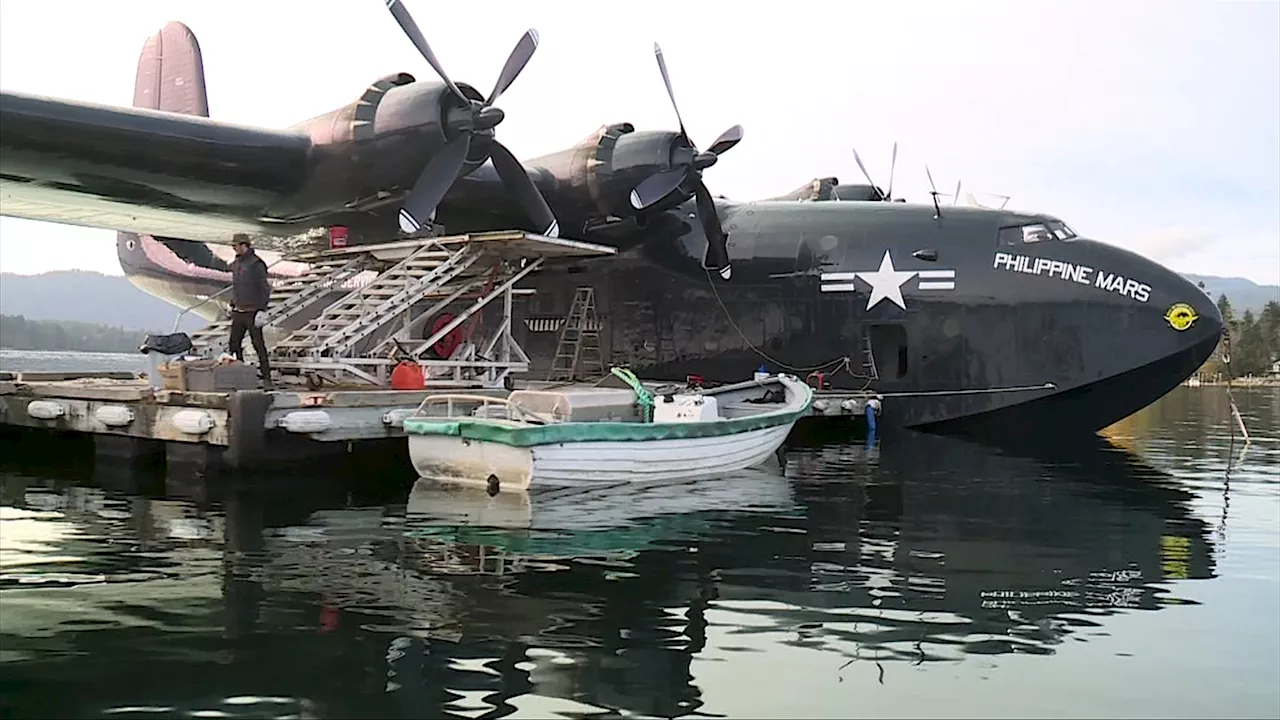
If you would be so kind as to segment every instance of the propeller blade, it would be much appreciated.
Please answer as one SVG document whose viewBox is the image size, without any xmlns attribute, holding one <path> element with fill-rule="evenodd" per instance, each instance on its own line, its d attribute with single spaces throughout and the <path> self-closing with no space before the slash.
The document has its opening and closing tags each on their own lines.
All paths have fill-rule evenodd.
<svg viewBox="0 0 1280 720">
<path fill-rule="evenodd" d="M 559 226 L 553 212 L 522 164 L 518 160 L 504 145 L 495 140 L 491 143 L 490 156 L 496 171 L 507 190 L 513 194 L 527 216 L 542 235 L 554 238 L 559 236 Z"/>
<path fill-rule="evenodd" d="M 953 206 L 958 204 L 960 193 L 961 185 L 961 181 L 958 181 L 955 193 L 953 196 Z"/>
<path fill-rule="evenodd" d="M 658 43 L 654 42 L 654 53 L 667 91 L 679 124 L 681 134 L 691 146 L 693 142 L 689 139 L 678 108 L 670 80 L 668 70 L 664 60 L 663 53 Z"/>
<path fill-rule="evenodd" d="M 469 100 L 449 77 L 435 56 L 426 40 L 408 11 L 399 0 L 386 0 L 387 7 L 402 29 L 422 55 L 450 89 L 458 97 L 465 103 L 470 104 Z"/>
<path fill-rule="evenodd" d="M 506 91 L 523 70 L 531 58 L 538 45 L 538 36 L 536 30 L 530 28 L 521 38 L 513 49 L 502 69 L 493 89 L 485 103 L 485 107 L 495 103 L 502 93 Z"/>
<path fill-rule="evenodd" d="M 722 133 L 712 144 L 706 152 L 715 155 L 720 155 L 737 145 L 743 138 L 743 128 L 739 125 L 735 125 Z"/>
<path fill-rule="evenodd" d="M 892 200 L 892 192 L 895 169 L 896 169 L 896 159 L 898 147 L 898 143 L 895 141 L 893 145 L 890 173 L 888 184 L 888 187 L 885 194 L 887 200 Z"/>
<path fill-rule="evenodd" d="M 860 170 L 870 185 L 874 188 L 876 187 L 863 162 L 855 149 L 853 151 L 855 161 Z"/>
<path fill-rule="evenodd" d="M 727 239 L 720 222 L 713 198 L 699 178 L 695 190 L 695 197 L 699 216 L 708 241 L 706 256 L 706 266 L 717 271 L 724 280 L 729 280 L 732 272 L 727 252 Z"/>
<path fill-rule="evenodd" d="M 630 202 L 633 208 L 641 210 L 656 203 L 678 187 L 684 180 L 688 173 L 686 169 L 682 167 L 657 173 L 646 178 L 633 189 L 630 195 Z"/>
<path fill-rule="evenodd" d="M 928 165 L 925 166 L 927 178 L 930 184 L 932 193 L 937 195 L 936 186 L 929 170 Z"/>
<path fill-rule="evenodd" d="M 407 197 L 399 213 L 400 227 L 410 233 L 421 227 L 422 221 L 430 217 L 457 177 L 465 163 L 470 143 L 471 134 L 463 134 L 449 144 L 430 161 L 417 180 Z"/>
</svg>

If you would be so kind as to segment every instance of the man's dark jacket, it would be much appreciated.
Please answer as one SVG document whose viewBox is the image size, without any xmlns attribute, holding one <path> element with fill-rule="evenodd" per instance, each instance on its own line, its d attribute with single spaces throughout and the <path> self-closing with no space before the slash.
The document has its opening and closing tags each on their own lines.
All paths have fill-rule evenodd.
<svg viewBox="0 0 1280 720">
<path fill-rule="evenodd" d="M 242 311 L 265 310 L 268 305 L 271 291 L 266 264 L 252 249 L 237 257 L 231 264 L 232 277 L 233 281 L 232 298 L 234 310 Z"/>
</svg>

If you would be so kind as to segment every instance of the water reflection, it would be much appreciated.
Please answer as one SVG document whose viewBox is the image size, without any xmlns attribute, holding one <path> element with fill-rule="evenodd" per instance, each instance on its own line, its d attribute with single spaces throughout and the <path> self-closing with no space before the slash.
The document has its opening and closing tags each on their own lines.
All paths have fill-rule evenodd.
<svg viewBox="0 0 1280 720">
<path fill-rule="evenodd" d="M 383 496 L 348 498 L 349 487 L 311 478 L 273 492 L 231 487 L 219 505 L 102 489 L 10 473 L 0 485 L 4 530 L 0 538 L 0 651 L 6 712 L 20 717 L 151 716 L 193 712 L 236 717 L 575 716 L 605 712 L 671 717 L 709 713 L 703 694 L 717 682 L 709 666 L 791 646 L 822 652 L 833 684 L 856 672 L 882 683 L 896 672 L 1016 654 L 1053 655 L 1066 640 L 1093 638 L 1116 613 L 1181 603 L 1170 581 L 1214 577 L 1209 527 L 1189 513 L 1190 492 L 1108 440 L 1022 456 L 924 435 L 873 446 L 801 446 L 790 451 L 784 472 L 765 469 L 698 486 L 507 496 L 420 483 L 384 483 Z"/>
</svg>

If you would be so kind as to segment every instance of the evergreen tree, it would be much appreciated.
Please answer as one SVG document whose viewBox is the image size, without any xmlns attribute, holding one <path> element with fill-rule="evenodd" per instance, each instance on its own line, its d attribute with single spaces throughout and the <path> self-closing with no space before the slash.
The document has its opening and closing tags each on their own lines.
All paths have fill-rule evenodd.
<svg viewBox="0 0 1280 720">
<path fill-rule="evenodd" d="M 0 315 L 0 347 L 22 350 L 101 352 L 115 352 L 128 353 L 137 352 L 145 332 L 103 325 L 73 321 L 31 320 L 21 315 Z"/>
</svg>

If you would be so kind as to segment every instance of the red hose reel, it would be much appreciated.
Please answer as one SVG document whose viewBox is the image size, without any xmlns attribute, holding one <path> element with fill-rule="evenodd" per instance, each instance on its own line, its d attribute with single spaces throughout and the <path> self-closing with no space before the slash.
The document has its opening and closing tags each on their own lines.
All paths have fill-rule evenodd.
<svg viewBox="0 0 1280 720">
<path fill-rule="evenodd" d="M 463 334 L 462 325 L 460 324 L 431 346 L 431 350 L 438 358 L 445 359 L 449 358 L 463 342 Z M 446 312 L 439 315 L 436 319 L 426 337 L 434 335 L 455 319 L 455 315 Z"/>
</svg>

